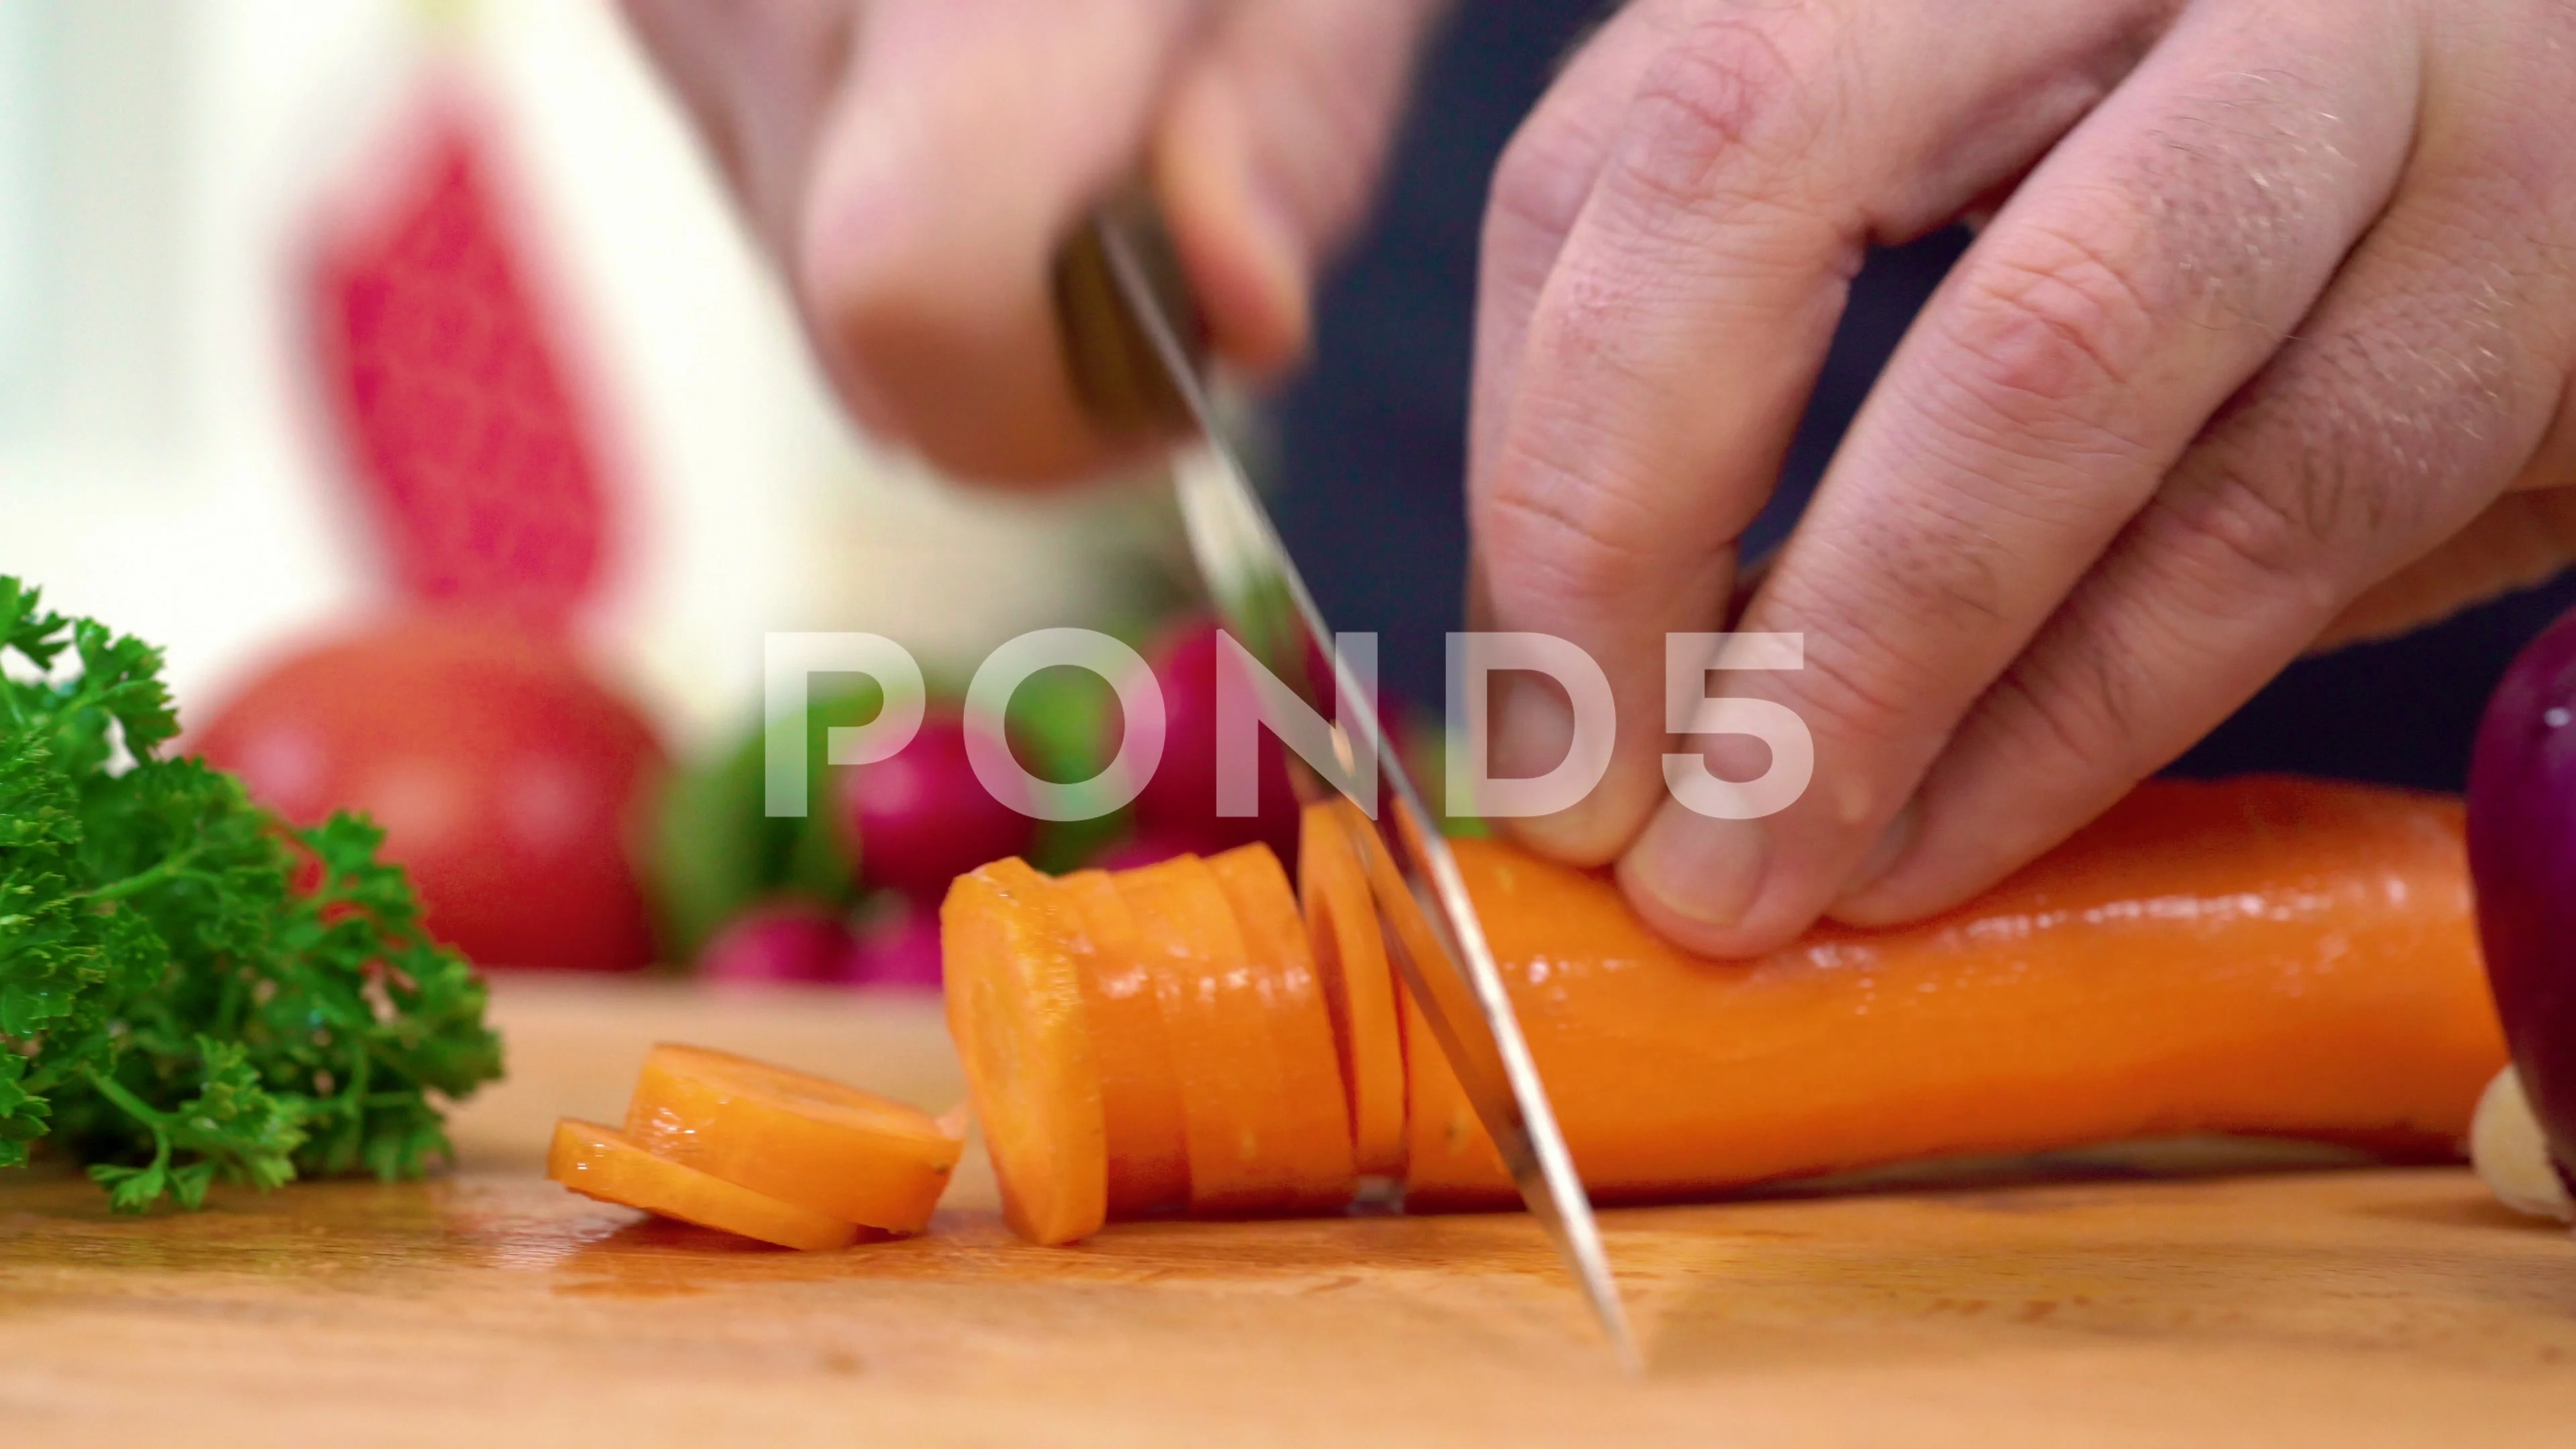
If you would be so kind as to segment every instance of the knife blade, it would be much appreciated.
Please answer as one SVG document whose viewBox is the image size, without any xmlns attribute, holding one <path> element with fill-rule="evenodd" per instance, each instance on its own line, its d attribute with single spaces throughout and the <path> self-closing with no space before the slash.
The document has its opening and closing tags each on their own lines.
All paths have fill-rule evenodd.
<svg viewBox="0 0 2576 1449">
<path fill-rule="evenodd" d="M 1386 736 L 1373 701 L 1356 683 L 1221 425 L 1212 389 L 1202 371 L 1204 344 L 1197 312 L 1158 212 L 1149 199 L 1131 192 L 1098 209 L 1059 258 L 1055 291 L 1069 359 L 1084 404 L 1105 428 L 1196 431 L 1204 448 L 1175 460 L 1175 489 L 1189 543 L 1223 623 L 1259 662 L 1334 725 L 1334 747 L 1344 765 L 1366 751 L 1379 761 L 1380 802 L 1359 802 L 1399 879 L 1375 883 L 1395 962 L 1531 1212 L 1551 1236 L 1621 1362 L 1634 1371 L 1641 1361 L 1594 1217 L 1456 861 Z M 1310 799 L 1333 788 L 1310 770 L 1292 772 Z M 1330 680 L 1314 678 L 1320 661 L 1330 661 Z"/>
</svg>

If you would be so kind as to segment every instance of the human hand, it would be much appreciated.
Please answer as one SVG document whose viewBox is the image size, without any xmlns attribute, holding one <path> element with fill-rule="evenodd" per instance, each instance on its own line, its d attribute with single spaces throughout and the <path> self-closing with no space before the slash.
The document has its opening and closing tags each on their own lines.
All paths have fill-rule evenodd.
<svg viewBox="0 0 2576 1449">
<path fill-rule="evenodd" d="M 1535 845 L 1579 862 L 1611 862 L 1646 917 L 1691 948 L 1734 955 L 1781 945 L 1823 913 L 1866 926 L 1920 917 L 1957 903 L 2056 842 L 2199 738 L 2306 648 L 2416 623 L 2576 558 L 2576 6 L 2563 1 L 1901 0 L 1634 0 L 1577 59 L 1505 156 L 1487 225 L 1471 467 L 1479 628 L 1556 633 L 1586 648 L 1608 673 L 1620 723 L 1604 784 L 1568 813 L 1520 823 Z M 1788 810 L 1756 822 L 1699 817 L 1665 796 L 1664 634 L 1729 628 L 1739 537 L 1766 500 L 1864 250 L 1988 212 L 1992 219 L 1908 335 L 1838 452 L 1804 520 L 1730 627 L 1805 635 L 1803 671 L 1723 676 L 1721 689 L 1793 708 L 1815 738 L 1813 785 Z M 1505 686 L 1497 704 L 1497 774 L 1545 772 L 1565 754 L 1572 726 L 1546 689 Z M 1766 751 L 1742 736 L 1685 740 L 1723 778 L 1761 774 Z"/>
<path fill-rule="evenodd" d="M 759 236 L 786 276 L 806 330 L 842 398 L 863 424 L 963 476 L 1031 482 L 1096 470 L 1141 440 L 1101 438 L 1085 417 L 1065 373 L 1049 289 L 1056 248 L 1101 198 L 1140 170 L 1151 178 L 1220 356 L 1253 377 L 1278 371 L 1305 349 L 1313 273 L 1364 212 L 1421 42 L 1441 0 L 624 0 L 630 18 L 700 126 Z"/>
</svg>

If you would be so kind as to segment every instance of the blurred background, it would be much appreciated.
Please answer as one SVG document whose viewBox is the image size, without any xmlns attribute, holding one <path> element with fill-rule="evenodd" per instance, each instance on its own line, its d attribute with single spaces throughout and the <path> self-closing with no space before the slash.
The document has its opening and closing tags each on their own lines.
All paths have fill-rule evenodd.
<svg viewBox="0 0 2576 1449">
<path fill-rule="evenodd" d="M 869 789 L 878 862 L 859 870 L 860 787 L 822 771 L 807 820 L 767 822 L 744 762 L 756 762 L 761 637 L 772 630 L 869 630 L 901 639 L 952 694 L 991 645 L 1036 626 L 1090 625 L 1145 643 L 1170 621 L 1182 556 L 1155 480 L 1116 480 L 1055 500 L 958 492 L 853 433 L 824 395 L 779 294 L 614 8 L 598 0 L 7 0 L 0 4 L 0 569 L 44 588 L 51 606 L 160 643 L 195 747 L 298 822 L 350 807 L 371 813 L 422 887 L 434 929 L 486 965 L 623 969 L 696 960 L 729 925 L 750 921 L 752 975 L 937 979 L 922 912 L 956 868 L 1039 847 L 1069 865 L 1127 832 L 1126 821 L 1045 845 L 975 788 L 947 716 Z M 1022 758 L 1074 771 L 1110 722 L 1080 689 L 1029 690 Z M 856 684 L 817 708 L 843 718 L 874 709 Z"/>
<path fill-rule="evenodd" d="M 204 699 L 287 635 L 384 600 L 386 559 L 313 336 L 312 254 L 342 214 L 390 199 L 369 194 L 456 102 L 478 111 L 480 155 L 525 285 L 592 417 L 608 543 L 584 631 L 609 669 L 649 696 L 683 747 L 727 727 L 753 695 L 762 631 L 794 627 L 880 629 L 932 652 L 967 654 L 1035 624 L 1083 623 L 1120 614 L 1121 555 L 1153 544 L 1157 513 L 1097 497 L 1037 507 L 943 489 L 855 436 L 826 402 L 775 290 L 612 7 L 595 0 L 518 0 L 469 7 L 402 0 L 9 0 L 0 6 L 0 565 L 46 586 L 53 601 L 165 644 L 182 699 Z"/>
<path fill-rule="evenodd" d="M 428 897 L 433 927 L 488 965 L 628 969 L 695 962 L 719 976 L 936 983 L 930 908 L 955 871 L 1016 851 L 1056 868 L 1294 836 L 1294 818 L 1212 819 L 1213 652 L 1158 479 L 1121 479 L 1043 501 L 953 489 L 853 432 L 829 403 L 784 306 L 692 138 L 604 0 L 0 0 L 0 569 L 46 588 L 50 603 L 165 645 L 191 741 L 291 819 L 356 807 L 377 817 Z M 1336 626 L 1380 633 L 1385 686 L 1418 722 L 1443 699 L 1443 633 L 1458 626 L 1466 546 L 1460 498 L 1477 233 L 1491 165 L 1599 0 L 1476 0 L 1433 46 L 1373 224 L 1321 292 L 1317 355 L 1254 422 L 1281 526 Z M 953 707 L 937 710 L 920 747 L 870 773 L 817 769 L 810 816 L 774 822 L 758 808 L 760 639 L 773 630 L 871 630 L 910 646 L 950 701 L 989 647 L 1027 628 L 1106 628 L 1148 652 L 1176 712 L 1173 753 L 1131 813 L 1083 831 L 1037 831 L 977 786 Z M 2302 663 L 2177 766 L 2194 774 L 2288 769 L 2456 790 L 2478 712 L 2513 651 L 2576 597 L 2564 580 L 2409 638 Z M 1784 537 L 1889 351 L 1966 242 L 1954 231 L 1876 256 L 1864 272 L 1777 498 L 1748 543 L 1756 552 Z M 1077 779 L 1106 757 L 1117 723 L 1096 682 L 1040 677 L 1013 708 L 1010 745 L 1037 774 Z M 859 722 L 875 702 L 855 681 L 816 705 L 818 722 Z M 1264 800 L 1286 807 L 1274 742 Z"/>
</svg>

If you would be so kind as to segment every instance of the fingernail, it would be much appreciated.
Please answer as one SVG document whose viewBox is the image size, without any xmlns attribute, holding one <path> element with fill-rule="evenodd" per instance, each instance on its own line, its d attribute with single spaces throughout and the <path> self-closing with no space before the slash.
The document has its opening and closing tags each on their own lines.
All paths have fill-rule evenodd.
<svg viewBox="0 0 2576 1449">
<path fill-rule="evenodd" d="M 1247 239 L 1261 274 L 1271 282 L 1273 296 L 1284 309 L 1302 302 L 1306 266 L 1305 247 L 1294 209 L 1271 179 L 1257 174 L 1248 180 L 1246 202 Z"/>
<path fill-rule="evenodd" d="M 1674 916 L 1715 929 L 1734 929 L 1748 916 L 1759 896 L 1770 861 L 1771 832 L 1761 821 L 1713 819 L 1670 807 L 1658 813 L 1623 863 L 1631 887 L 1653 898 Z"/>
<path fill-rule="evenodd" d="M 1260 376 L 1291 365 L 1306 348 L 1309 310 L 1308 249 L 1292 199 L 1283 192 L 1238 104 L 1227 93 L 1203 88 L 1176 101 L 1175 113 L 1184 123 L 1161 159 L 1161 188 L 1177 224 L 1195 216 L 1210 247 L 1194 253 L 1194 276 L 1219 346 L 1234 364 Z"/>
<path fill-rule="evenodd" d="M 1836 901 L 1837 908 L 1858 902 L 1877 886 L 1892 876 L 1909 855 L 1920 833 L 1921 813 L 1918 801 L 1910 800 L 1890 821 L 1854 873 Z"/>
</svg>

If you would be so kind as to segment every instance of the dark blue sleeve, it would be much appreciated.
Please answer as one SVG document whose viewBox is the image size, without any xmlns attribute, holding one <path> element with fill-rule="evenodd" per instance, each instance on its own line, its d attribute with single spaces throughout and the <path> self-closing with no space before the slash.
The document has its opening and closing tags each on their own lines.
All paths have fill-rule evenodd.
<svg viewBox="0 0 2576 1449">
<path fill-rule="evenodd" d="M 1314 365 L 1281 398 L 1279 522 L 1335 627 L 1380 632 L 1384 678 L 1397 695 L 1435 709 L 1442 698 L 1443 635 L 1460 626 L 1466 549 L 1462 489 L 1475 271 L 1482 206 L 1495 159 L 1587 22 L 1603 8 L 1593 0 L 1474 0 L 1436 47 L 1395 157 L 1375 225 L 1323 290 Z M 2576 600 L 2576 580 L 2564 579 L 2403 639 L 2300 663 L 2176 765 L 2177 772 L 2208 775 L 2287 770 L 2459 789 L 2474 723 L 2504 666 L 2521 645 Z M 1874 256 L 1862 275 L 1774 503 L 1747 542 L 1756 554 L 1785 535 L 1895 342 L 1966 243 L 1956 231 Z"/>
</svg>

